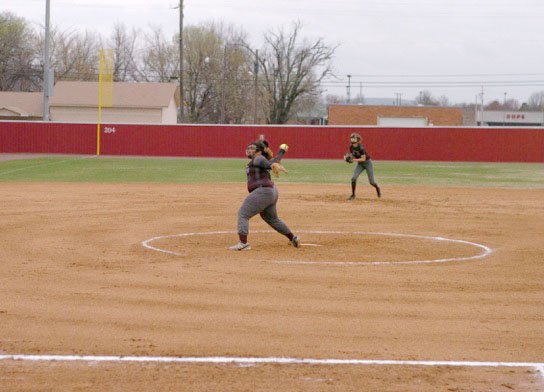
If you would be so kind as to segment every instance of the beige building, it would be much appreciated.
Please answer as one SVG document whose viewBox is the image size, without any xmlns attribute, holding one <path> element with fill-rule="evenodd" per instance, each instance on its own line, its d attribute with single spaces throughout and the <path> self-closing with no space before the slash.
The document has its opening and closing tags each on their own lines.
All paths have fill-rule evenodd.
<svg viewBox="0 0 544 392">
<path fill-rule="evenodd" d="M 140 123 L 175 124 L 177 120 L 178 85 L 174 83 L 153 83 L 113 82 L 112 107 L 102 108 L 102 123 Z M 54 93 L 50 100 L 50 113 L 51 121 L 82 123 L 92 123 L 98 121 L 98 82 L 60 81 L 55 84 Z"/>
<path fill-rule="evenodd" d="M 43 93 L 21 92 L 0 92 L 0 120 L 18 120 L 31 121 L 42 120 L 43 114 Z"/>
<path fill-rule="evenodd" d="M 462 108 L 446 107 L 416 106 L 383 106 L 361 105 L 338 105 L 329 105 L 328 120 L 328 125 L 367 125 L 395 127 L 416 126 L 463 126 L 463 112 Z"/>
</svg>

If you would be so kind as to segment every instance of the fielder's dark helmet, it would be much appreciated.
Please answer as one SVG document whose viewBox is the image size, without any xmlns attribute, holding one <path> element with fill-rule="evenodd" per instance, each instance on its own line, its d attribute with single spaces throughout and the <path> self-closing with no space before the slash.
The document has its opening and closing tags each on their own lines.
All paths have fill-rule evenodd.
<svg viewBox="0 0 544 392">
<path fill-rule="evenodd" d="M 350 134 L 350 139 L 355 138 L 358 140 L 356 141 L 361 141 L 362 139 L 361 135 L 357 133 L 354 132 Z"/>
<path fill-rule="evenodd" d="M 260 153 L 264 153 L 267 146 L 263 141 L 256 141 L 250 144 L 256 146 L 256 150 L 262 152 Z"/>
</svg>

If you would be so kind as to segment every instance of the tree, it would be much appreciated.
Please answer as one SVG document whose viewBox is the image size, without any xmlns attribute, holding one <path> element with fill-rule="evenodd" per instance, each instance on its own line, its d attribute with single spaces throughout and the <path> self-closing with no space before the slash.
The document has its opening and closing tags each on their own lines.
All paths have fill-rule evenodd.
<svg viewBox="0 0 544 392">
<path fill-rule="evenodd" d="M 113 49 L 114 55 L 113 80 L 117 82 L 122 81 L 131 81 L 139 79 L 139 75 L 137 63 L 137 43 L 140 32 L 133 28 L 129 33 L 124 25 L 116 22 L 109 40 L 109 47 Z"/>
<path fill-rule="evenodd" d="M 519 102 L 518 101 L 514 99 L 510 99 L 505 102 L 501 102 L 498 100 L 494 100 L 483 107 L 487 110 L 494 111 L 502 111 L 507 110 L 514 111 L 518 110 L 519 106 Z"/>
<path fill-rule="evenodd" d="M 419 94 L 415 99 L 416 104 L 420 105 L 429 106 L 439 106 L 440 102 L 434 98 L 430 91 L 426 90 L 422 90 Z M 448 105 L 443 105 L 446 106 Z"/>
<path fill-rule="evenodd" d="M 55 80 L 75 80 L 92 81 L 98 79 L 98 72 L 99 52 L 101 45 L 101 38 L 98 34 L 87 31 L 81 33 L 67 30 L 65 31 L 60 31 L 54 25 L 50 30 L 50 66 L 54 70 Z M 44 53 L 45 41 L 44 33 L 41 33 L 39 39 L 40 52 Z"/>
<path fill-rule="evenodd" d="M 295 103 L 305 95 L 318 95 L 321 81 L 332 72 L 330 63 L 333 57 L 336 47 L 330 47 L 321 39 L 311 42 L 300 38 L 302 24 L 298 22 L 293 24 L 291 30 L 287 31 L 283 28 L 275 32 L 268 32 L 264 37 L 265 42 L 264 49 L 260 51 L 259 64 L 262 71 L 262 94 L 267 123 L 276 124 L 284 124 L 290 119 Z"/>
<path fill-rule="evenodd" d="M 139 68 L 139 76 L 143 81 L 166 82 L 171 81 L 173 77 L 178 74 L 179 60 L 179 50 L 175 38 L 168 40 L 164 37 L 163 30 L 159 27 L 153 27 L 151 32 L 144 35 L 144 46 L 141 57 L 141 64 Z"/>
<path fill-rule="evenodd" d="M 449 98 L 447 96 L 443 95 L 438 98 L 438 106 L 445 107 L 451 106 L 450 105 Z"/>
<path fill-rule="evenodd" d="M 531 95 L 528 100 L 526 106 L 527 110 L 540 111 L 544 111 L 544 91 L 540 91 L 532 94 Z"/>
<path fill-rule="evenodd" d="M 185 103 L 187 110 L 186 117 L 191 122 L 218 122 L 220 115 L 220 109 L 218 97 L 220 93 L 221 70 L 223 63 L 222 40 L 214 25 L 189 26 L 184 32 L 185 72 L 184 87 Z"/>
<path fill-rule="evenodd" d="M 258 97 L 254 88 L 254 55 L 244 44 L 246 37 L 244 32 L 235 30 L 231 25 L 225 31 L 223 35 L 224 39 L 223 48 L 223 65 L 222 69 L 220 94 L 221 123 L 241 123 L 247 120 L 253 112 L 255 101 Z"/>
<path fill-rule="evenodd" d="M 495 111 L 503 110 L 504 106 L 505 105 L 501 104 L 498 100 L 493 100 L 483 107 L 486 109 L 484 110 Z"/>
<path fill-rule="evenodd" d="M 0 91 L 23 91 L 34 90 L 39 87 L 40 83 L 34 66 L 38 60 L 38 54 L 35 47 L 35 34 L 29 26 L 25 19 L 17 17 L 13 14 L 8 12 L 4 12 L 0 14 Z"/>
</svg>

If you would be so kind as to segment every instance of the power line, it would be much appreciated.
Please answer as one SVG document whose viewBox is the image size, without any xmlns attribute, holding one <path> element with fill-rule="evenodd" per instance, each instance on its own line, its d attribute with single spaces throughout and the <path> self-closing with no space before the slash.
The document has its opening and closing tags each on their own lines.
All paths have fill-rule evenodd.
<svg viewBox="0 0 544 392">
<path fill-rule="evenodd" d="M 544 75 L 544 73 L 498 73 L 496 74 L 490 73 L 488 74 L 349 74 L 353 77 L 409 77 L 478 77 L 485 76 L 489 77 L 500 76 L 540 76 Z"/>
</svg>

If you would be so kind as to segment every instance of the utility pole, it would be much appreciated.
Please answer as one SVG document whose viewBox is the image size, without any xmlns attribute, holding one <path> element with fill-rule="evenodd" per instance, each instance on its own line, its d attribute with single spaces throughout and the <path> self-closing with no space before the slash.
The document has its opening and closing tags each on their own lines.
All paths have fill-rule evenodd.
<svg viewBox="0 0 544 392">
<path fill-rule="evenodd" d="M 505 126 L 506 118 L 506 110 L 507 112 L 506 104 L 506 100 L 507 92 L 504 92 L 503 110 L 503 126 Z"/>
<path fill-rule="evenodd" d="M 50 58 L 49 54 L 50 32 L 50 0 L 46 0 L 45 33 L 44 61 L 43 88 L 43 121 L 49 121 L 49 97 L 51 92 L 49 86 L 50 88 Z"/>
<path fill-rule="evenodd" d="M 351 99 L 351 89 L 350 91 L 351 85 L 350 86 L 351 76 L 353 75 L 348 74 L 347 76 L 348 78 L 347 95 L 347 102 L 350 103 Z"/>
<path fill-rule="evenodd" d="M 475 104 L 474 109 L 475 107 L 475 114 L 474 112 L 475 118 L 475 126 L 478 126 L 478 116 L 479 112 L 478 107 L 478 94 L 476 94 L 475 97 Z"/>
<path fill-rule="evenodd" d="M 221 114 L 220 123 L 224 125 L 226 118 L 225 95 L 226 85 L 225 87 L 226 81 L 226 77 L 227 55 L 227 51 L 228 43 L 225 42 L 224 48 L 223 59 L 222 71 L 221 90 Z"/>
<path fill-rule="evenodd" d="M 183 9 L 183 0 L 180 0 L 179 5 L 179 79 L 180 101 L 180 106 L 178 119 L 178 123 L 182 123 L 184 119 L 184 102 L 183 77 L 184 73 L 183 56 L 183 16 L 184 18 Z"/>
<path fill-rule="evenodd" d="M 481 98 L 481 126 L 485 125 L 484 124 L 484 88 L 482 85 L 481 90 L 481 94 L 480 92 Z"/>
</svg>

